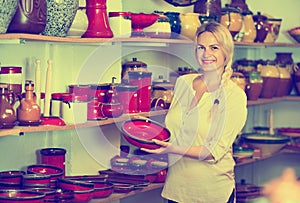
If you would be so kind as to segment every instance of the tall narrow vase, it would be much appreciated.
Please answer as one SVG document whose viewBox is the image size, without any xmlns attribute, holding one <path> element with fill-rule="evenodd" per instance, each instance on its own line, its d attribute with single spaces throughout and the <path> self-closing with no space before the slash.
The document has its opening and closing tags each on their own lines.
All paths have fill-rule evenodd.
<svg viewBox="0 0 300 203">
<path fill-rule="evenodd" d="M 113 37 L 113 33 L 109 25 L 109 23 L 107 13 L 106 0 L 86 0 L 86 12 L 88 19 L 88 26 L 87 30 L 82 37 L 91 38 L 109 38 Z"/>
</svg>

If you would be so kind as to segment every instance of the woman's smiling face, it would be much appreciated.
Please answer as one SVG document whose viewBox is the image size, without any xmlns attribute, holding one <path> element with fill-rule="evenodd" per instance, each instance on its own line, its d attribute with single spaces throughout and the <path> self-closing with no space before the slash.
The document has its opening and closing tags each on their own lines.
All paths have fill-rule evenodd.
<svg viewBox="0 0 300 203">
<path fill-rule="evenodd" d="M 219 44 L 214 35 L 210 32 L 204 32 L 198 36 L 196 48 L 196 57 L 199 64 L 201 68 L 204 72 L 212 71 L 216 71 L 217 69 L 221 74 L 224 70 L 225 63 L 225 56 Z"/>
</svg>

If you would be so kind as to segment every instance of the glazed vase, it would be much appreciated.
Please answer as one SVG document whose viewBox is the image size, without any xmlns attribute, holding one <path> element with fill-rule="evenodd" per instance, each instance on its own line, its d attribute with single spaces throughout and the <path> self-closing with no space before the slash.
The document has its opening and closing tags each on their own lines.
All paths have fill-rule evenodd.
<svg viewBox="0 0 300 203">
<path fill-rule="evenodd" d="M 5 1 L 1 1 L 0 4 L 0 34 L 6 33 L 9 25 L 14 15 L 15 14 L 18 7 L 18 4 L 19 0 L 7 0 Z"/>
<path fill-rule="evenodd" d="M 242 16 L 239 10 L 235 8 L 231 7 L 230 7 L 227 3 L 223 9 L 222 7 L 222 14 L 220 22 L 223 25 L 228 28 L 233 38 L 239 33 L 242 27 L 243 23 Z"/>
<path fill-rule="evenodd" d="M 86 31 L 88 26 L 88 19 L 86 13 L 86 8 L 82 7 L 79 7 L 77 11 L 74 19 L 70 28 L 67 33 L 67 36 L 76 38 L 80 38 Z"/>
<path fill-rule="evenodd" d="M 192 40 L 194 40 L 196 35 L 196 32 L 198 28 L 201 25 L 199 17 L 201 15 L 197 13 L 182 13 L 178 16 L 180 17 L 181 25 L 181 29 L 180 34 Z"/>
<path fill-rule="evenodd" d="M 75 17 L 78 7 L 78 0 L 47 0 L 47 10 L 46 25 L 45 29 L 42 33 L 43 35 L 50 36 L 62 37 L 66 37 Z"/>
<path fill-rule="evenodd" d="M 256 31 L 256 37 L 254 41 L 255 42 L 263 43 L 267 36 L 268 32 L 268 26 L 267 17 L 263 15 L 259 12 L 258 11 L 256 16 L 255 14 L 253 17 L 255 23 Z"/>
<path fill-rule="evenodd" d="M 254 42 L 254 41 L 256 37 L 256 29 L 255 24 L 253 19 L 253 15 L 251 11 L 246 11 L 242 13 L 243 21 L 243 32 L 242 41 L 244 42 L 248 42 L 250 43 Z"/>
<path fill-rule="evenodd" d="M 7 33 L 20 33 L 39 34 L 43 31 L 44 31 L 46 25 L 47 5 L 46 0 L 19 0 L 19 2 L 17 10 L 13 18 L 8 27 Z"/>
<path fill-rule="evenodd" d="M 113 33 L 109 25 L 109 22 L 107 13 L 106 0 L 86 0 L 86 12 L 88 19 L 88 26 L 86 31 L 83 36 L 83 37 L 90 38 L 111 38 L 113 37 Z"/>
<path fill-rule="evenodd" d="M 168 12 L 164 13 L 169 19 L 170 26 L 171 30 L 171 38 L 177 38 L 180 33 L 181 29 L 181 27 L 180 14 L 179 12 Z"/>
</svg>

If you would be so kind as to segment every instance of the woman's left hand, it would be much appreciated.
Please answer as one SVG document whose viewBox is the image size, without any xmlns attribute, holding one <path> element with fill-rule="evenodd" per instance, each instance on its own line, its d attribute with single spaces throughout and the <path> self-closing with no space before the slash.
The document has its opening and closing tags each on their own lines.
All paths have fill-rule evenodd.
<svg viewBox="0 0 300 203">
<path fill-rule="evenodd" d="M 156 149 L 150 149 L 144 148 L 140 148 L 141 150 L 149 153 L 159 154 L 172 153 L 174 149 L 173 145 L 169 142 L 160 141 L 160 140 L 153 139 L 152 141 L 156 144 L 160 146 L 160 148 Z"/>
</svg>

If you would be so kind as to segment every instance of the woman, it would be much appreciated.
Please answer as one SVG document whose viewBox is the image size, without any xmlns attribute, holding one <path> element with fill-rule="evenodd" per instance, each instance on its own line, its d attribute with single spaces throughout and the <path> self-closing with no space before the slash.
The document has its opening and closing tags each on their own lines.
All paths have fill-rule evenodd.
<svg viewBox="0 0 300 203">
<path fill-rule="evenodd" d="M 232 145 L 237 135 L 242 129 L 245 123 L 247 115 L 247 99 L 243 90 L 230 80 L 232 72 L 231 68 L 234 46 L 230 32 L 225 27 L 215 21 L 207 24 L 203 24 L 197 31 L 196 40 L 195 54 L 201 70 L 199 74 L 189 74 L 179 77 L 176 82 L 173 100 L 166 118 L 166 127 L 171 131 L 171 142 L 165 142 L 154 140 L 161 147 L 153 150 L 145 149 L 140 149 L 147 152 L 160 154 L 165 153 L 169 153 L 169 165 L 168 174 L 162 194 L 162 196 L 172 202 L 176 202 L 191 203 L 196 202 L 210 203 L 208 202 L 219 203 L 234 202 L 234 190 L 235 186 L 234 175 L 234 167 L 235 163 L 232 156 Z"/>
</svg>

